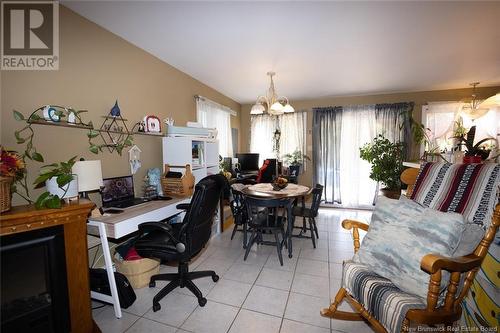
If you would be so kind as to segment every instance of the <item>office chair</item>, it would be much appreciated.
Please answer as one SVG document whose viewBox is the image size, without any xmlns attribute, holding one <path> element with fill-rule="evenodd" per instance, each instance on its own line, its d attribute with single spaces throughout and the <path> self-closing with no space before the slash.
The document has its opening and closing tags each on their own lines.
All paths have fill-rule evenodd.
<svg viewBox="0 0 500 333">
<path fill-rule="evenodd" d="M 202 271 L 188 272 L 188 262 L 202 250 L 210 238 L 214 217 L 223 188 L 228 184 L 225 177 L 219 174 L 206 177 L 197 184 L 190 204 L 182 204 L 177 206 L 178 209 L 186 209 L 186 214 L 182 223 L 170 225 L 160 222 L 147 222 L 139 225 L 139 236 L 135 243 L 136 250 L 142 257 L 156 258 L 167 261 L 178 261 L 178 273 L 166 274 L 159 274 L 152 276 L 149 284 L 150 288 L 155 287 L 157 281 L 171 281 L 165 287 L 158 292 L 153 299 L 153 312 L 159 311 L 161 307 L 159 301 L 177 287 L 183 288 L 187 287 L 198 299 L 199 306 L 204 306 L 207 301 L 192 280 L 210 276 L 215 283 L 219 280 L 219 276 L 213 271 Z"/>
</svg>

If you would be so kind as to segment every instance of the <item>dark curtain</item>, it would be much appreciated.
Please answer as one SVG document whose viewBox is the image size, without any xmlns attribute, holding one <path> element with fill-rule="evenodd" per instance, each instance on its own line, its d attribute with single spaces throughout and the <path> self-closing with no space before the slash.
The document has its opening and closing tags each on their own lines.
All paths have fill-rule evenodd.
<svg viewBox="0 0 500 333">
<path fill-rule="evenodd" d="M 375 105 L 376 119 L 376 135 L 382 134 L 383 135 L 392 142 L 403 142 L 405 145 L 405 150 L 404 155 L 406 159 L 410 156 L 411 142 L 411 136 L 410 119 L 414 106 L 414 102 L 400 102 L 402 103 L 378 104 Z"/>
<path fill-rule="evenodd" d="M 323 200 L 327 203 L 341 203 L 341 198 L 339 185 L 340 153 L 340 141 L 342 118 L 342 107 L 335 107 L 313 108 L 313 152 L 314 180 L 315 184 L 320 184 L 324 186 Z"/>
</svg>

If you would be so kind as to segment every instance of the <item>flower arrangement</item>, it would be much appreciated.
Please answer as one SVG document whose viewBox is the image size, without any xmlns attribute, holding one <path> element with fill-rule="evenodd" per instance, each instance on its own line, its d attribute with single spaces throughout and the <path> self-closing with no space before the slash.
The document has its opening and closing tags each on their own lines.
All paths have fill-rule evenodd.
<svg viewBox="0 0 500 333">
<path fill-rule="evenodd" d="M 24 178 L 26 174 L 26 167 L 23 159 L 17 152 L 5 150 L 1 145 L 0 147 L 0 212 L 4 212 L 10 210 L 12 193 L 16 191 L 15 182 Z"/>
<path fill-rule="evenodd" d="M 2 147 L 0 147 L 1 151 L 0 164 L 0 175 L 4 177 L 9 177 L 14 179 L 12 180 L 17 180 L 22 179 L 26 171 L 26 167 L 24 161 L 18 153 L 14 151 L 10 151 L 6 150 Z"/>
</svg>

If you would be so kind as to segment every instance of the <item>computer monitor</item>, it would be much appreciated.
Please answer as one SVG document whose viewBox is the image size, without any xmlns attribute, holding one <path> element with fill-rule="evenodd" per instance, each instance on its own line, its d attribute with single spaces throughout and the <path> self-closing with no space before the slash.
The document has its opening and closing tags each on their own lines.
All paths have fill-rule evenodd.
<svg viewBox="0 0 500 333">
<path fill-rule="evenodd" d="M 127 200 L 134 200 L 134 189 L 133 178 L 130 174 L 130 176 L 115 177 L 111 178 L 107 178 L 103 179 L 103 183 L 104 187 L 101 193 L 102 198 L 103 206 L 113 202 L 117 202 Z"/>
<path fill-rule="evenodd" d="M 235 158 L 238 158 L 238 163 L 240 164 L 241 172 L 258 171 L 259 169 L 259 154 L 257 153 L 237 153 Z"/>
</svg>

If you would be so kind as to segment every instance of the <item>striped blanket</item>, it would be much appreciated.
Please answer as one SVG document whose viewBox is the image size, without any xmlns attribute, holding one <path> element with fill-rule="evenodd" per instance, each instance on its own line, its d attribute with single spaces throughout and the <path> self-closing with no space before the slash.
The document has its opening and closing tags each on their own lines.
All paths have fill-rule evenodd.
<svg viewBox="0 0 500 333">
<path fill-rule="evenodd" d="M 439 163 L 430 162 L 422 164 L 412 193 L 411 198 L 426 207 L 445 212 L 454 212 L 462 214 L 469 223 L 475 223 L 487 228 L 491 221 L 494 207 L 498 199 L 498 189 L 500 182 L 500 165 L 494 163 L 474 164 L 461 164 Z"/>
<path fill-rule="evenodd" d="M 366 266 L 362 264 L 347 261 L 344 262 L 342 282 L 343 286 L 351 296 L 353 296 L 370 314 L 376 318 L 389 333 L 397 333 L 401 332 L 402 323 L 409 309 L 424 309 L 426 305 L 422 299 L 416 296 L 403 292 L 394 285 L 391 281 L 380 276 L 374 273 Z"/>
</svg>

